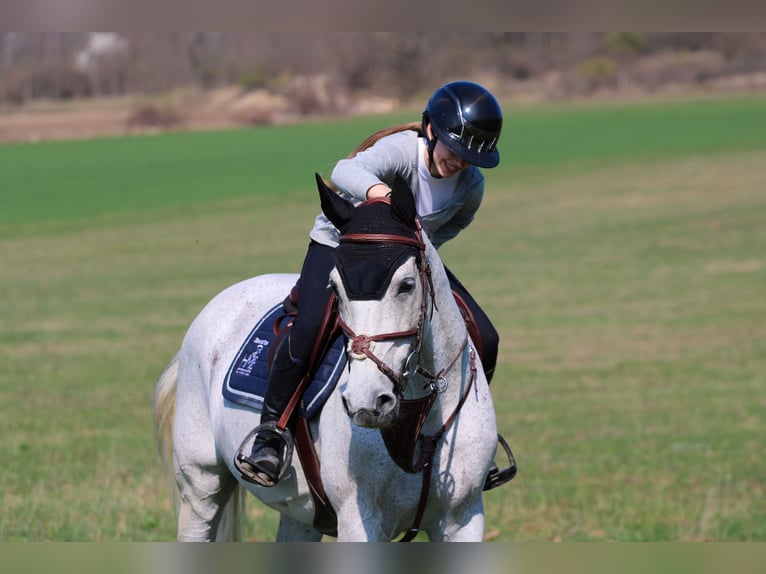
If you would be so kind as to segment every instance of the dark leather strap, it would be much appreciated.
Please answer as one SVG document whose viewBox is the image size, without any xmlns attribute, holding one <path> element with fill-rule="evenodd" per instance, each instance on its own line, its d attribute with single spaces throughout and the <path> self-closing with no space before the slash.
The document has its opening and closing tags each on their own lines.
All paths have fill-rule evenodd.
<svg viewBox="0 0 766 574">
<path fill-rule="evenodd" d="M 300 459 L 315 506 L 314 527 L 324 534 L 337 537 L 337 517 L 326 495 L 321 477 L 319 458 L 314 447 L 313 439 L 308 423 L 304 417 L 297 416 L 295 426 L 295 448 Z M 289 402 L 277 424 L 278 428 L 284 429 L 290 420 L 297 405 L 302 398 L 303 392 L 311 380 L 319 362 L 327 350 L 333 335 L 338 330 L 336 306 L 336 297 L 332 295 L 324 314 L 320 331 L 311 353 L 309 368 Z M 282 331 L 289 333 L 291 325 L 287 325 Z"/>
<path fill-rule="evenodd" d="M 300 401 L 306 388 L 311 381 L 317 367 L 322 357 L 326 351 L 333 334 L 337 328 L 337 315 L 335 312 L 336 296 L 332 295 L 325 310 L 320 330 L 311 353 L 308 370 L 304 376 L 279 419 L 277 426 L 282 429 L 286 428 L 292 416 L 297 405 Z"/>
<path fill-rule="evenodd" d="M 322 483 L 320 464 L 307 421 L 304 417 L 298 417 L 296 425 L 295 437 L 296 447 L 308 484 L 315 505 L 314 528 L 326 535 L 337 537 L 337 516 L 328 499 Z"/>
<path fill-rule="evenodd" d="M 466 327 L 479 356 L 480 357 L 484 358 L 483 349 L 483 343 L 478 324 L 470 308 L 457 291 L 453 290 L 452 292 L 462 316 L 463 316 Z"/>
<path fill-rule="evenodd" d="M 420 529 L 420 525 L 425 509 L 430 491 L 430 481 L 433 458 L 438 444 L 444 434 L 453 423 L 466 400 L 475 381 L 477 371 L 475 361 L 476 357 L 475 350 L 470 348 L 470 379 L 465 391 L 451 415 L 434 436 L 421 436 L 421 458 L 423 466 L 423 483 L 421 489 L 421 494 L 413 525 L 398 542 L 409 542 L 416 536 Z"/>
<path fill-rule="evenodd" d="M 288 337 L 292 327 L 295 314 L 294 312 L 288 312 L 278 317 L 273 326 L 273 331 L 275 336 L 267 354 L 267 368 L 271 370 L 278 349 L 284 339 Z M 282 323 L 289 318 L 291 318 L 283 328 Z"/>
<path fill-rule="evenodd" d="M 421 452 L 418 460 L 414 460 L 415 451 L 421 436 L 422 427 L 436 397 L 437 393 L 433 392 L 417 399 L 400 399 L 398 416 L 396 424 L 380 430 L 381 435 L 392 459 L 401 469 L 408 473 L 416 473 L 424 469 L 424 451 L 421 446 Z"/>
<path fill-rule="evenodd" d="M 406 245 L 415 247 L 421 250 L 425 248 L 422 241 L 419 237 L 413 238 L 392 234 L 376 234 L 371 233 L 367 234 L 346 234 L 340 237 L 339 243 L 372 243 L 381 244 L 392 243 Z"/>
</svg>

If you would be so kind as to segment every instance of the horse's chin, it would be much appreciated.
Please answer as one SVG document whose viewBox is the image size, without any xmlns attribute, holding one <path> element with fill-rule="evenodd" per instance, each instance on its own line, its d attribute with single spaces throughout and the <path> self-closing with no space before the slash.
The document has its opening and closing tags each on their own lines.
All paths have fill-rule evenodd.
<svg viewBox="0 0 766 574">
<path fill-rule="evenodd" d="M 396 422 L 398 415 L 398 407 L 392 409 L 385 413 L 378 412 L 368 409 L 360 409 L 353 413 L 349 413 L 353 423 L 360 427 L 366 428 L 381 429 L 392 426 Z"/>
</svg>

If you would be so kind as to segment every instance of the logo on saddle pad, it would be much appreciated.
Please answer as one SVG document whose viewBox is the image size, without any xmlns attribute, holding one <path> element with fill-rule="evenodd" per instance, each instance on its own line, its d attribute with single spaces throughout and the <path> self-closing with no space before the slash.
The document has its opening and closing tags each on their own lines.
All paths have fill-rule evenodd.
<svg viewBox="0 0 766 574">
<path fill-rule="evenodd" d="M 256 336 L 251 342 L 251 344 L 255 345 L 255 350 L 245 355 L 241 360 L 238 367 L 235 369 L 237 374 L 246 376 L 250 376 L 263 350 L 269 345 L 271 341 Z"/>
</svg>

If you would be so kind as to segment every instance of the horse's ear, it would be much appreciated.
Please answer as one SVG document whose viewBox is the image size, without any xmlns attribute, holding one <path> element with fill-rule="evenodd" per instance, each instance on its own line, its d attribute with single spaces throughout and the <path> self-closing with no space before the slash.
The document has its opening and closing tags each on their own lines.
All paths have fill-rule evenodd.
<svg viewBox="0 0 766 574">
<path fill-rule="evenodd" d="M 393 215 L 408 225 L 414 227 L 417 213 L 414 197 L 410 188 L 406 181 L 397 173 L 392 186 L 391 201 Z"/>
<path fill-rule="evenodd" d="M 323 212 L 333 224 L 336 228 L 341 229 L 350 218 L 354 209 L 354 205 L 343 198 L 330 188 L 326 184 L 319 174 L 315 173 L 319 193 L 321 202 L 321 207 Z"/>
</svg>

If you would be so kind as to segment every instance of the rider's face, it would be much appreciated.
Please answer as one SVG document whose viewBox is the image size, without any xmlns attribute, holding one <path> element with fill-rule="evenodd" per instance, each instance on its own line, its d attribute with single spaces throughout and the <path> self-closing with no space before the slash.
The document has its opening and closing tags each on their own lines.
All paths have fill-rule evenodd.
<svg viewBox="0 0 766 574">
<path fill-rule="evenodd" d="M 470 166 L 470 164 L 457 156 L 444 145 L 441 141 L 437 140 L 433 155 L 433 164 L 429 165 L 429 171 L 434 177 L 448 178 L 460 171 Z M 431 126 L 427 127 L 429 138 L 434 138 Z M 426 157 L 427 162 L 429 157 Z"/>
</svg>

